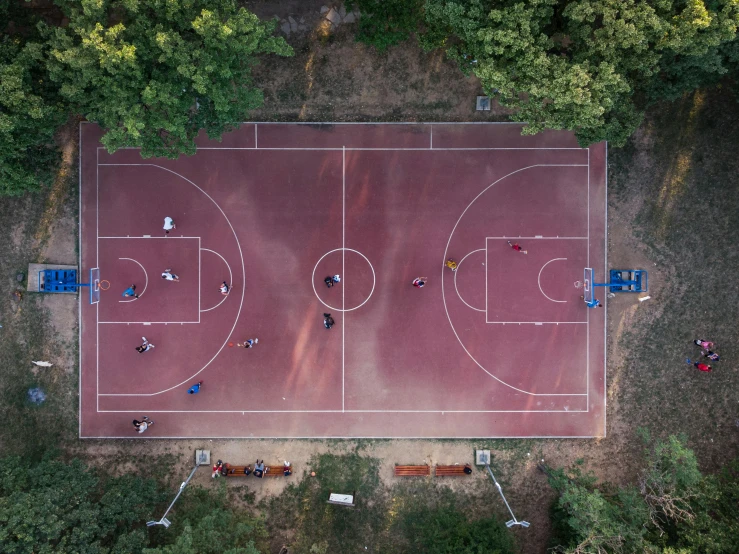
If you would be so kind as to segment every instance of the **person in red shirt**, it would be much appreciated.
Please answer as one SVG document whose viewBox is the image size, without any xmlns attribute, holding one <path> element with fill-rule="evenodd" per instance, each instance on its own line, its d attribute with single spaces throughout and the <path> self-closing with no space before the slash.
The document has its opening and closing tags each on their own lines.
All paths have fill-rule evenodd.
<svg viewBox="0 0 739 554">
<path fill-rule="evenodd" d="M 701 371 L 704 372 L 709 372 L 713 369 L 712 368 L 711 366 L 700 362 L 695 362 L 693 365 Z"/>
<path fill-rule="evenodd" d="M 522 247 L 517 243 L 512 243 L 511 241 L 507 241 L 509 245 L 514 250 L 521 253 L 526 254 L 527 254 L 527 251 L 522 249 Z"/>
</svg>

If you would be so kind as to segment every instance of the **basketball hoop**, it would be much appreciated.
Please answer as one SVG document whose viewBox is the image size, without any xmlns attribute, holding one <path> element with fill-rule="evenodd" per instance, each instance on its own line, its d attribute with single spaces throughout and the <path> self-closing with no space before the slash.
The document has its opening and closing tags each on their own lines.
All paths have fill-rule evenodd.
<svg viewBox="0 0 739 554">
<path fill-rule="evenodd" d="M 98 282 L 97 281 L 97 285 L 96 289 L 105 291 L 109 289 L 110 287 L 110 282 L 107 280 L 102 280 Z"/>
<path fill-rule="evenodd" d="M 583 283 L 580 281 L 575 281 L 574 283 L 574 287 L 577 289 L 581 289 L 583 287 Z"/>
</svg>

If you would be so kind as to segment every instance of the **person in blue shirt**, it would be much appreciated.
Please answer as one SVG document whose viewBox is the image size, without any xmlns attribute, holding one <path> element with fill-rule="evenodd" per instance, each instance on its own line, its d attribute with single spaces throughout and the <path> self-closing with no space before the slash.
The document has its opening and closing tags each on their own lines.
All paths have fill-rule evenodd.
<svg viewBox="0 0 739 554">
<path fill-rule="evenodd" d="M 135 293 L 136 287 L 135 283 L 134 285 L 133 283 L 130 287 L 125 290 L 122 294 L 123 297 L 133 297 L 138 300 L 139 296 L 139 295 Z"/>
</svg>

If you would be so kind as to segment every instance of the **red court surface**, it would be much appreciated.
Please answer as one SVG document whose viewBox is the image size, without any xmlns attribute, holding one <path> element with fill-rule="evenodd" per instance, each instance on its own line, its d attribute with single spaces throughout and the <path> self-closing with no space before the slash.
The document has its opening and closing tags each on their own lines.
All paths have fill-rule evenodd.
<svg viewBox="0 0 739 554">
<path fill-rule="evenodd" d="M 84 276 L 95 267 L 111 285 L 95 305 L 81 294 L 80 437 L 158 437 L 593 437 L 605 435 L 605 309 L 587 309 L 575 284 L 590 266 L 602 277 L 606 267 L 606 145 L 581 149 L 569 132 L 550 132 L 523 138 L 519 124 L 249 124 L 215 142 L 202 139 L 197 155 L 176 160 L 143 159 L 135 148 L 109 154 L 99 145 L 100 129 L 90 123 L 81 126 L 81 266 Z M 135 434 L 131 420 L 148 414 L 156 424 L 143 434 Z M 252 350 L 228 346 L 256 336 L 260 341 Z M 156 347 L 147 353 L 135 351 L 143 335 Z M 337 324 L 329 331 L 323 327 L 323 312 L 331 312 Z M 136 283 L 139 300 L 121 297 L 131 283 Z M 173 217 L 177 228 L 165 237 L 164 216 Z M 342 282 L 328 289 L 323 278 L 339 273 Z M 181 281 L 164 281 L 160 273 L 170 267 Z M 460 262 L 456 274 L 443 266 L 449 256 Z M 422 290 L 410 284 L 419 275 L 429 279 Z M 186 389 L 202 379 L 200 393 L 189 396 Z M 507 241 L 519 242 L 528 254 L 512 251 Z M 224 279 L 232 286 L 228 297 L 218 291 Z"/>
</svg>

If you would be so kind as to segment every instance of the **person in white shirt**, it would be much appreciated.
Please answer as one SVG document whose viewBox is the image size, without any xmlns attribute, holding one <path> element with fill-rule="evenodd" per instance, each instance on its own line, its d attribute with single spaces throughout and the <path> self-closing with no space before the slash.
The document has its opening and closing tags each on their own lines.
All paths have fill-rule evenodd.
<svg viewBox="0 0 739 554">
<path fill-rule="evenodd" d="M 169 281 L 173 281 L 177 282 L 179 281 L 179 277 L 175 274 L 171 273 L 173 271 L 170 269 L 165 269 L 163 273 L 162 274 L 162 278 Z"/>
<path fill-rule="evenodd" d="M 164 218 L 164 224 L 163 229 L 165 230 L 165 234 L 169 234 L 170 230 L 175 229 L 176 229 L 176 225 L 171 217 L 168 216 Z"/>
</svg>

